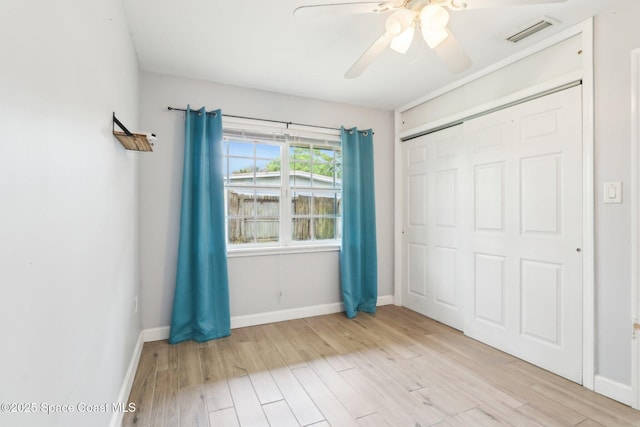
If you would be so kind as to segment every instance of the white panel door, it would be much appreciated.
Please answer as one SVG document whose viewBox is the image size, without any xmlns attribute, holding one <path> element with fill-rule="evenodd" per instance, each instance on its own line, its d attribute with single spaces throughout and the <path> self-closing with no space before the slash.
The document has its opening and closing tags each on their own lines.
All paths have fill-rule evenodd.
<svg viewBox="0 0 640 427">
<path fill-rule="evenodd" d="M 465 122 L 463 126 L 465 143 L 470 146 L 471 185 L 464 187 L 472 201 L 472 228 L 469 239 L 472 274 L 467 285 L 467 312 L 464 325 L 465 334 L 577 382 L 582 383 L 582 206 L 581 87 L 575 87 Z"/>
<path fill-rule="evenodd" d="M 464 324 L 463 305 L 464 300 L 463 291 L 464 279 L 460 272 L 464 261 L 461 256 L 460 237 L 463 214 L 468 208 L 460 190 L 461 184 L 467 181 L 466 172 L 466 158 L 462 141 L 462 126 L 457 126 L 417 138 L 403 144 L 404 179 L 403 258 L 403 305 L 429 317 L 461 330 Z"/>
</svg>

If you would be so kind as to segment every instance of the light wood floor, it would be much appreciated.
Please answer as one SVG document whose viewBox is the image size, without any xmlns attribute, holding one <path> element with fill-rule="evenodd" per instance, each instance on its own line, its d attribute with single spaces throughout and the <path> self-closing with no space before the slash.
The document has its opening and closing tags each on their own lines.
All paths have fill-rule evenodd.
<svg viewBox="0 0 640 427">
<path fill-rule="evenodd" d="M 123 426 L 394 426 L 420 427 L 433 426 L 640 426 L 640 412 L 589 391 L 578 385 L 466 337 L 461 333 L 406 309 L 394 306 L 383 306 L 376 315 L 360 314 L 350 321 L 342 313 L 232 330 L 231 337 L 200 344 L 187 342 L 171 346 L 165 341 L 145 343 L 129 401 L 136 404 L 137 412 L 125 414 Z"/>
</svg>

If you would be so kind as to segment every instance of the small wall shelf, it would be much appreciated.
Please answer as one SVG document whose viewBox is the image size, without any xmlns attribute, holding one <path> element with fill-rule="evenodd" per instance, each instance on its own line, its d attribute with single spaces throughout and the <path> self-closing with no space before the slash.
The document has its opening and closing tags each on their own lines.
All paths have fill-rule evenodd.
<svg viewBox="0 0 640 427">
<path fill-rule="evenodd" d="M 127 150 L 151 152 L 153 151 L 153 144 L 151 141 L 155 139 L 155 134 L 134 133 L 130 132 L 116 117 L 114 112 L 113 115 L 113 123 L 112 130 L 113 134 Z M 116 124 L 123 131 L 116 131 L 115 128 Z"/>
</svg>

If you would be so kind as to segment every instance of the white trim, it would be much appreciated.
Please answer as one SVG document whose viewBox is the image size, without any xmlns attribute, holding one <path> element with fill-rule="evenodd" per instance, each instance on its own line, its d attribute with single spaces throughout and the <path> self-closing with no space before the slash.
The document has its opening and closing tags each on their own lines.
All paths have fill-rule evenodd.
<svg viewBox="0 0 640 427">
<path fill-rule="evenodd" d="M 145 328 L 142 332 L 144 342 L 149 342 L 163 340 L 168 339 L 170 335 L 170 326 L 159 327 L 146 329 Z"/>
<path fill-rule="evenodd" d="M 585 33 L 585 26 L 590 25 L 591 19 L 571 27 L 533 45 L 489 66 L 482 69 L 477 72 L 465 77 L 402 106 L 395 110 L 401 113 L 462 86 L 470 82 L 492 73 L 513 63 L 581 33 Z"/>
<path fill-rule="evenodd" d="M 402 296 L 403 276 L 402 271 L 404 247 L 403 213 L 404 211 L 404 190 L 403 173 L 404 169 L 402 149 L 400 138 L 396 130 L 395 142 L 394 161 L 394 201 L 395 205 L 394 210 L 394 215 L 395 219 L 394 224 L 394 263 L 395 267 L 394 278 L 394 294 L 395 304 L 401 306 L 402 304 Z M 400 129 L 401 125 L 401 114 L 397 109 L 394 113 L 395 129 Z"/>
<path fill-rule="evenodd" d="M 143 338 L 143 331 L 139 335 L 135 346 L 132 355 L 128 368 L 122 383 L 120 391 L 118 395 L 117 402 L 126 405 L 129 397 L 135 376 L 142 351 L 144 341 Z M 118 411 L 114 411 L 111 417 L 110 427 L 120 427 L 122 423 L 124 412 Z"/>
<path fill-rule="evenodd" d="M 595 180 L 594 176 L 595 160 L 594 105 L 593 49 L 593 19 L 589 19 L 582 26 L 583 42 L 582 111 L 583 133 L 583 244 L 582 250 L 583 262 L 583 308 L 583 344 L 582 359 L 583 373 L 582 384 L 586 389 L 594 390 L 595 363 L 595 215 Z"/>
<path fill-rule="evenodd" d="M 263 324 L 310 317 L 341 312 L 345 311 L 344 304 L 340 303 L 332 303 L 313 306 L 290 309 L 232 317 L 231 320 L 231 327 L 232 329 Z M 377 306 L 393 304 L 394 297 L 391 295 L 378 297 Z"/>
<path fill-rule="evenodd" d="M 276 311 L 239 316 L 231 317 L 231 327 L 232 329 L 290 320 L 335 313 L 344 311 L 344 305 L 341 303 L 330 303 L 321 305 Z"/>
<path fill-rule="evenodd" d="M 344 312 L 344 304 L 340 302 L 290 309 L 231 317 L 231 329 L 235 329 L 245 327 L 265 324 L 329 314 Z M 163 340 L 169 338 L 170 327 L 168 326 L 146 329 L 142 331 L 141 335 L 144 342 Z M 384 295 L 377 298 L 377 306 L 394 304 L 394 295 Z"/>
<path fill-rule="evenodd" d="M 327 314 L 337 313 L 345 310 L 343 303 L 332 303 L 320 305 L 312 306 L 261 313 L 231 317 L 231 327 L 232 329 L 290 320 Z"/>
<path fill-rule="evenodd" d="M 594 383 L 594 391 L 600 394 L 627 405 L 631 405 L 632 397 L 632 387 L 595 374 Z"/>
<path fill-rule="evenodd" d="M 308 245 L 302 244 L 289 246 L 267 247 L 261 247 L 257 246 L 238 248 L 229 248 L 227 251 L 227 257 L 229 258 L 253 256 L 263 256 L 289 254 L 309 253 L 326 252 L 340 252 L 340 243 L 333 243 L 331 244 L 318 244 Z"/>
<path fill-rule="evenodd" d="M 631 206 L 631 287 L 632 317 L 631 333 L 632 337 L 632 375 L 631 379 L 632 391 L 632 406 L 640 410 L 640 340 L 635 336 L 634 323 L 640 323 L 640 271 L 639 267 L 640 255 L 640 174 L 638 170 L 640 166 L 640 49 L 636 49 L 631 52 L 631 169 L 630 190 L 629 194 Z"/>
<path fill-rule="evenodd" d="M 384 296 L 379 296 L 377 300 L 377 306 L 391 305 L 395 304 L 397 305 L 394 298 L 394 295 L 386 295 Z"/>
<path fill-rule="evenodd" d="M 398 134 L 398 139 L 403 139 L 446 126 L 465 120 L 469 118 L 519 101 L 560 87 L 581 80 L 584 74 L 584 71 L 575 71 L 537 85 L 531 86 L 503 97 L 491 101 L 456 113 L 440 119 L 403 131 Z"/>
</svg>

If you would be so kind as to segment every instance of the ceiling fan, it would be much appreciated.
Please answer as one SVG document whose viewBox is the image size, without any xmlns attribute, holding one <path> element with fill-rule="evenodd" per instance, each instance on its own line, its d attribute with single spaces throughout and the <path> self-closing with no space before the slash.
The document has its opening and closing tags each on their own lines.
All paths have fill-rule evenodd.
<svg viewBox="0 0 640 427">
<path fill-rule="evenodd" d="M 294 16 L 313 16 L 343 14 L 382 13 L 394 12 L 386 19 L 384 32 L 360 57 L 345 74 L 345 78 L 356 78 L 388 47 L 401 54 L 406 53 L 412 43 L 415 31 L 419 29 L 426 43 L 445 64 L 452 73 L 459 73 L 468 69 L 472 65 L 468 55 L 448 28 L 449 16 L 448 10 L 452 11 L 518 5 L 554 3 L 563 2 L 567 0 L 396 0 L 392 1 L 373 2 L 369 1 L 323 4 L 300 6 L 294 10 Z"/>
</svg>

